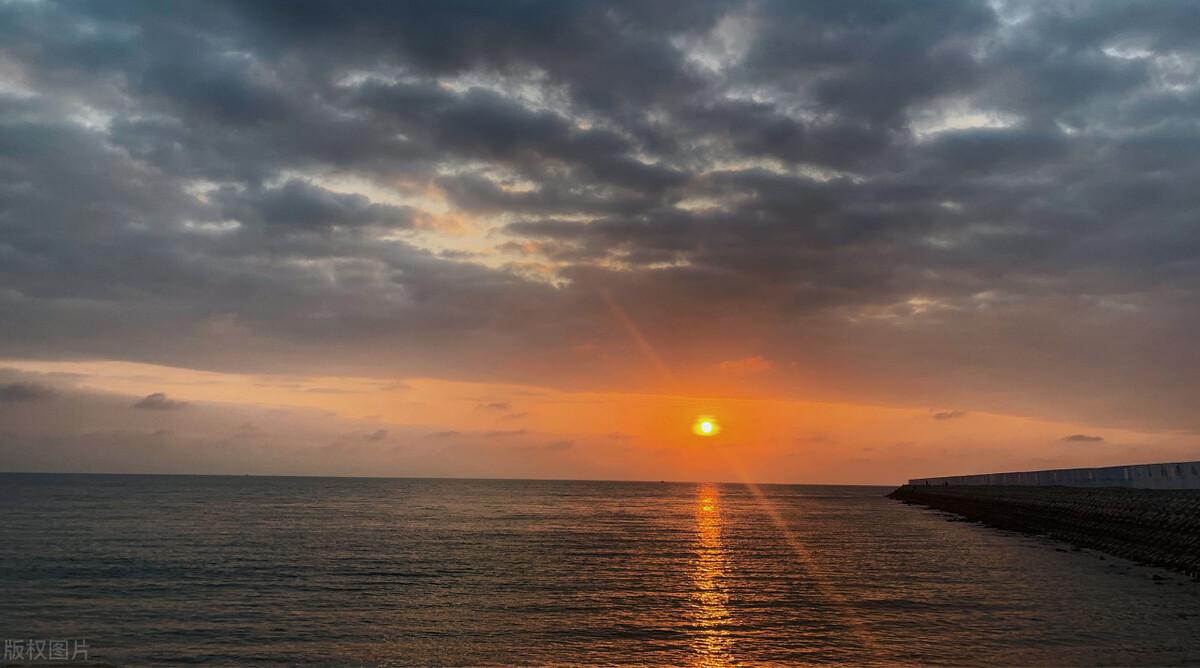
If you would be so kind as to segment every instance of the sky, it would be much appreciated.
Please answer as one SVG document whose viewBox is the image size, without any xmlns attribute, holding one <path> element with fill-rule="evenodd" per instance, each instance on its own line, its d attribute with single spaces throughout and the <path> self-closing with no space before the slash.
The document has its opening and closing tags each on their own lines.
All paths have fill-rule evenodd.
<svg viewBox="0 0 1200 668">
<path fill-rule="evenodd" d="M 0 0 L 0 471 L 46 471 L 645 479 L 888 484 L 919 476 L 1200 458 L 1200 50 L 1198 2 L 794 2 L 695 0 L 588 2 L 65 2 Z M 713 415 L 722 430 L 708 439 L 691 432 L 697 415 Z"/>
</svg>

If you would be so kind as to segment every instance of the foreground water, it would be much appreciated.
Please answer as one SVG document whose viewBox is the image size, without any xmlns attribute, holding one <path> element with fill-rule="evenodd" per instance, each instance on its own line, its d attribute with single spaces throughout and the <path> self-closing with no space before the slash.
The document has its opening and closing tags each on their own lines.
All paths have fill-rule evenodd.
<svg viewBox="0 0 1200 668">
<path fill-rule="evenodd" d="M 1200 586 L 1175 576 L 1038 539 L 987 529 L 882 498 L 886 488 L 586 482 L 42 475 L 0 474 L 0 638 L 86 640 L 88 661 L 107 664 L 220 663 L 416 664 L 653 663 L 704 665 L 779 662 L 999 664 L 1180 664 L 1200 661 Z"/>
</svg>

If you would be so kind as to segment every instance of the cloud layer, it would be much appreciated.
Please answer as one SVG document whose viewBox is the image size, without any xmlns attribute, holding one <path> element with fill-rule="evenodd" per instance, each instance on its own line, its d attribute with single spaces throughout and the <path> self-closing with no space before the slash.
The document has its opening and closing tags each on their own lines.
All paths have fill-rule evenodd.
<svg viewBox="0 0 1200 668">
<path fill-rule="evenodd" d="M 563 387 L 768 392 L 778 396 L 842 397 L 1083 417 L 1161 428 L 1196 429 L 1200 264 L 1200 115 L 1200 7 L 1191 2 L 987 3 L 712 2 L 357 3 L 8 3 L 0 6 L 0 321 L 0 354 L 11 357 L 134 359 L 196 368 L 486 378 Z"/>
<path fill-rule="evenodd" d="M 157 392 L 148 395 L 133 404 L 134 408 L 146 410 L 177 410 L 187 406 L 186 402 L 169 399 L 165 393 Z"/>
</svg>

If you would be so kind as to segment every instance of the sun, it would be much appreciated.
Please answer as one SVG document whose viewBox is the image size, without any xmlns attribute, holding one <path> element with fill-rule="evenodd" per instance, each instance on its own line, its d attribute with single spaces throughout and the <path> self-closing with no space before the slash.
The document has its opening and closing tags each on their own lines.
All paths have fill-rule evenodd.
<svg viewBox="0 0 1200 668">
<path fill-rule="evenodd" d="M 696 417 L 692 427 L 693 433 L 698 436 L 707 437 L 714 436 L 719 433 L 721 428 L 715 417 L 710 415 L 701 415 Z"/>
</svg>

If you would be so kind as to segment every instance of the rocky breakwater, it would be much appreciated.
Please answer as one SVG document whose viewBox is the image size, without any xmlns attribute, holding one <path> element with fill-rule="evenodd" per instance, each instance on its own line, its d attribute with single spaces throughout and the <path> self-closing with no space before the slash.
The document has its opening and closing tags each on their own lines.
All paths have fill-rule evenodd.
<svg viewBox="0 0 1200 668">
<path fill-rule="evenodd" d="M 890 493 L 889 497 L 906 503 L 922 505 L 1000 528 L 1044 535 L 1078 546 L 1169 569 L 1200 579 L 1200 489 L 1179 490 L 1017 486 L 915 485 L 907 484 Z"/>
</svg>

